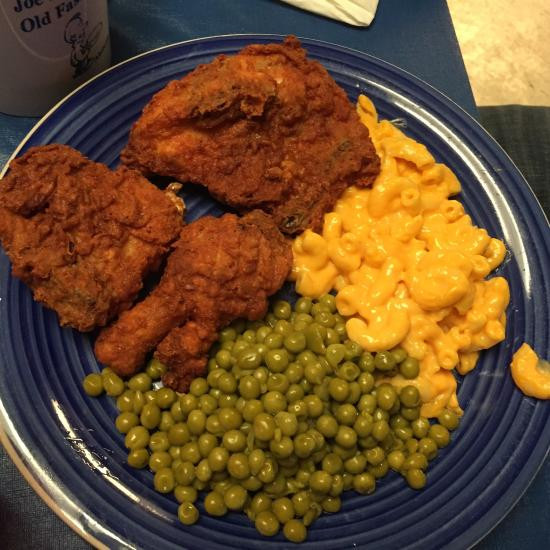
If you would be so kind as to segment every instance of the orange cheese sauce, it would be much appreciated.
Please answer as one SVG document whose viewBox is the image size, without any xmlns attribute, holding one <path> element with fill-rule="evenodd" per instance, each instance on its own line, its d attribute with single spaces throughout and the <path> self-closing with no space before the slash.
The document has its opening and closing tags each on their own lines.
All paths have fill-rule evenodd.
<svg viewBox="0 0 550 550">
<path fill-rule="evenodd" d="M 446 406 L 460 412 L 453 369 L 464 374 L 474 369 L 480 350 L 489 348 L 504 339 L 509 290 L 507 281 L 499 276 L 488 280 L 486 276 L 503 261 L 506 251 L 504 244 L 473 224 L 460 202 L 451 198 L 461 191 L 460 183 L 449 168 L 436 162 L 425 146 L 409 138 L 387 120 L 379 121 L 373 103 L 363 95 L 358 102 L 358 115 L 368 128 L 381 162 L 381 172 L 371 188 L 364 189 L 349 187 L 336 204 L 334 211 L 326 214 L 321 235 L 308 230 L 295 239 L 293 246 L 294 261 L 292 275 L 298 294 L 315 298 L 335 289 L 338 312 L 348 319 L 346 325 L 349 337 L 368 351 L 375 352 L 401 346 L 420 362 L 420 376 L 412 381 L 396 376 L 390 381 L 397 386 L 413 383 L 418 387 L 423 401 L 421 414 L 434 417 Z"/>
</svg>

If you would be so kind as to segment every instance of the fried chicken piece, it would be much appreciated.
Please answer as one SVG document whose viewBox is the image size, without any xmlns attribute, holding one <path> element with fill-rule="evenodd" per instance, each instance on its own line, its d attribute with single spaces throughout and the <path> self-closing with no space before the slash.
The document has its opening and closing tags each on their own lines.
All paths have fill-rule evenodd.
<svg viewBox="0 0 550 550">
<path fill-rule="evenodd" d="M 323 214 L 331 209 L 339 196 L 350 185 L 366 186 L 378 175 L 380 163 L 366 128 L 360 121 L 345 93 L 334 81 L 322 65 L 307 58 L 296 37 L 288 37 L 283 44 L 250 45 L 234 56 L 220 56 L 209 64 L 200 66 L 180 80 L 172 82 L 155 95 L 131 130 L 129 141 L 121 156 L 123 162 L 147 174 L 158 174 L 204 185 L 215 198 L 243 212 L 258 207 L 271 215 L 283 233 L 295 234 L 309 227 L 317 231 L 321 228 Z"/>
<path fill-rule="evenodd" d="M 0 240 L 12 263 L 12 273 L 31 288 L 35 299 L 58 313 L 60 323 L 86 332 L 104 324 L 131 305 L 142 287 L 143 277 L 157 268 L 182 228 L 182 218 L 170 197 L 151 184 L 138 172 L 124 168 L 112 171 L 102 164 L 94 163 L 70 147 L 62 145 L 49 145 L 33 148 L 10 164 L 9 172 L 0 182 Z"/>
<path fill-rule="evenodd" d="M 129 376 L 142 366 L 148 353 L 156 348 L 155 356 L 169 368 L 162 381 L 177 391 L 186 391 L 192 379 L 203 373 L 207 360 L 207 352 L 217 337 L 219 329 L 238 318 L 257 320 L 265 315 L 267 308 L 267 298 L 281 287 L 290 270 L 292 262 L 291 248 L 269 217 L 260 211 L 254 211 L 240 218 L 232 214 L 226 214 L 220 218 L 204 217 L 185 227 L 176 243 L 174 252 L 169 256 L 166 269 L 158 286 L 141 302 L 122 314 L 118 321 L 101 332 L 95 344 L 96 357 L 120 375 Z"/>
</svg>

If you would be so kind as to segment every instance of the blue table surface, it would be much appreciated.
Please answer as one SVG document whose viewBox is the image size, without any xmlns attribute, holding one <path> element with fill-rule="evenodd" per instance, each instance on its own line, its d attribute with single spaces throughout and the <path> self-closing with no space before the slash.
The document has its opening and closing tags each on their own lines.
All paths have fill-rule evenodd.
<svg viewBox="0 0 550 550">
<path fill-rule="evenodd" d="M 242 33 L 260 33 L 289 34 L 328 41 L 362 51 L 394 64 L 421 78 L 444 93 L 475 118 L 477 112 L 447 6 L 440 0 L 381 0 L 373 23 L 367 28 L 357 28 L 306 12 L 275 0 L 203 0 L 199 2 L 182 0 L 165 0 L 161 2 L 153 0 L 109 0 L 109 12 L 113 64 L 145 51 L 175 42 L 206 36 Z M 550 519 L 547 506 L 550 492 L 550 463 L 547 462 L 521 500 L 495 530 L 476 546 L 477 550 L 539 548 L 550 547 Z M 14 117 L 0 114 L 0 167 L 4 165 L 16 146 L 36 122 L 35 118 Z M 86 547 L 75 533 L 70 548 Z M 52 512 L 50 523 L 60 521 Z M 21 536 L 21 548 L 25 548 L 25 537 Z M 28 529 L 36 529 L 29 520 Z M 48 524 L 39 526 L 47 530 Z"/>
</svg>

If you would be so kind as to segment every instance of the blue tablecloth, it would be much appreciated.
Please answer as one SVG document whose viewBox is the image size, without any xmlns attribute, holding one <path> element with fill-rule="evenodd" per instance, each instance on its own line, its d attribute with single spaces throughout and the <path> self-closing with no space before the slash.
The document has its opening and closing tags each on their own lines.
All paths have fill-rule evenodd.
<svg viewBox="0 0 550 550">
<path fill-rule="evenodd" d="M 205 36 L 238 33 L 260 33 L 291 34 L 328 41 L 366 52 L 390 62 L 418 76 L 443 92 L 473 116 L 478 116 L 447 7 L 441 0 L 381 0 L 375 20 L 369 28 L 356 28 L 299 10 L 276 0 L 165 0 L 161 2 L 153 0 L 110 0 L 109 6 L 113 64 L 150 49 L 174 42 Z M 33 493 L 0 447 L 0 547 L 11 549 L 88 548 L 87 544 L 62 523 Z M 520 502 L 495 530 L 476 547 L 480 550 L 496 549 L 545 548 L 550 540 L 550 518 L 547 505 L 550 492 L 550 465 L 547 464 Z M 0 114 L 0 167 L 4 164 L 18 143 L 37 120 Z"/>
</svg>

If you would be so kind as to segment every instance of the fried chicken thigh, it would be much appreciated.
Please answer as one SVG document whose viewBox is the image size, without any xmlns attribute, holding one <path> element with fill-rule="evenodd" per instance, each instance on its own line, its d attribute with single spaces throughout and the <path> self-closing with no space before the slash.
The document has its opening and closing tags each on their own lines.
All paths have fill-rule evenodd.
<svg viewBox="0 0 550 550">
<path fill-rule="evenodd" d="M 128 144 L 121 156 L 123 162 L 147 174 L 158 174 L 204 185 L 214 197 L 242 212 L 259 208 L 270 214 L 283 233 L 295 234 L 307 228 L 320 229 L 324 213 L 330 210 L 347 185 L 369 185 L 379 172 L 379 161 L 366 128 L 360 121 L 345 93 L 318 62 L 308 60 L 296 37 L 288 37 L 283 44 L 250 45 L 234 56 L 219 56 L 209 64 L 200 66 L 180 80 L 172 82 L 154 96 L 132 128 Z"/>
<path fill-rule="evenodd" d="M 103 165 L 92 162 L 70 147 L 62 145 L 48 145 L 33 148 L 10 164 L 9 172 L 0 182 L 0 240 L 11 261 L 13 275 L 25 282 L 32 290 L 35 299 L 57 312 L 61 323 L 85 332 L 103 325 L 131 305 L 142 287 L 143 277 L 157 268 L 182 228 L 182 217 L 172 200 L 135 171 L 124 168 L 112 171 Z"/>
<path fill-rule="evenodd" d="M 169 256 L 166 269 L 158 286 L 141 302 L 122 314 L 117 322 L 102 331 L 96 342 L 95 352 L 98 359 L 123 376 L 129 376 L 142 366 L 148 353 L 156 348 L 155 356 L 169 368 L 162 381 L 177 391 L 186 391 L 192 379 L 204 373 L 208 350 L 217 337 L 219 329 L 238 318 L 257 320 L 264 316 L 267 309 L 267 298 L 281 287 L 291 268 L 292 256 L 290 247 L 270 218 L 260 211 L 254 211 L 240 218 L 232 214 L 226 214 L 220 218 L 204 217 L 185 227 L 176 243 L 174 252 Z"/>
</svg>

